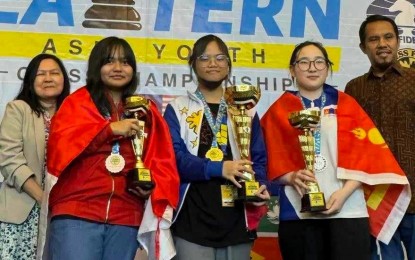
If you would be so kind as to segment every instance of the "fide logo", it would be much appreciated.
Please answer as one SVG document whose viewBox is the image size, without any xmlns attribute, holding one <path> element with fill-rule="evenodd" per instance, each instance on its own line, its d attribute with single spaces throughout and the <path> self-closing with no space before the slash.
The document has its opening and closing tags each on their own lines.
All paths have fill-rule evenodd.
<svg viewBox="0 0 415 260">
<path fill-rule="evenodd" d="M 400 45 L 401 49 L 398 50 L 398 59 L 401 65 L 408 68 L 410 67 L 415 68 L 415 4 L 415 0 L 375 0 L 369 6 L 366 12 L 368 16 L 378 14 L 386 16 L 394 20 L 398 28 L 399 37 L 400 41 Z"/>
<path fill-rule="evenodd" d="M 415 49 L 409 48 L 402 48 L 398 50 L 398 61 L 400 62 L 401 66 L 409 68 L 415 68 Z"/>
<path fill-rule="evenodd" d="M 394 20 L 398 27 L 399 35 L 402 44 L 406 45 L 411 44 L 415 44 L 415 0 L 376 0 L 371 3 L 367 9 L 366 13 L 368 16 L 376 14 L 383 15 L 388 17 Z"/>
<path fill-rule="evenodd" d="M 112 29 L 123 30 L 141 30 L 142 26 L 140 22 L 141 21 L 141 17 L 137 10 L 134 9 L 135 2 L 132 0 L 91 0 L 93 4 L 84 14 L 85 19 L 82 24 L 86 28 Z"/>
</svg>

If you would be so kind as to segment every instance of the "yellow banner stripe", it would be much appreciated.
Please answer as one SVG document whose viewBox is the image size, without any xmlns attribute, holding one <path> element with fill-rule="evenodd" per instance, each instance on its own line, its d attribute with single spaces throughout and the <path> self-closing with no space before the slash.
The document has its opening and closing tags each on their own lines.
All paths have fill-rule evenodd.
<svg viewBox="0 0 415 260">
<path fill-rule="evenodd" d="M 370 195 L 367 201 L 367 206 L 374 210 L 376 210 L 380 204 L 384 197 L 389 187 L 388 183 L 384 185 L 377 185 Z"/>
<path fill-rule="evenodd" d="M 105 37 L 93 35 L 57 34 L 6 31 L 1 31 L 2 44 L 0 50 L 0 56 L 13 57 L 20 57 L 31 58 L 40 53 L 45 52 L 54 54 L 63 59 L 78 60 L 87 60 L 90 52 L 95 43 Z M 288 69 L 288 63 L 295 44 L 262 43 L 229 41 L 226 43 L 230 49 L 230 53 L 234 67 L 274 69 Z M 131 44 L 136 55 L 138 63 L 175 65 L 180 64 L 185 65 L 187 56 L 195 41 L 193 40 L 150 38 L 135 38 L 128 37 L 124 38 Z M 338 72 L 341 55 L 341 47 L 330 46 L 326 46 L 330 58 L 334 64 L 333 70 Z"/>
</svg>

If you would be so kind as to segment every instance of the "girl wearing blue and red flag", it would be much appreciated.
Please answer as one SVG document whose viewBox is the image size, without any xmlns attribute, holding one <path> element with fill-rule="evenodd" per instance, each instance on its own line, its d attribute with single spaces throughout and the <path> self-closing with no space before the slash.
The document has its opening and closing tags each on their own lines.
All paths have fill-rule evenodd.
<svg viewBox="0 0 415 260">
<path fill-rule="evenodd" d="M 325 49 L 320 43 L 307 41 L 296 46 L 290 59 L 290 72 L 298 90 L 294 91 L 287 91 L 270 107 L 261 120 L 266 143 L 268 158 L 268 178 L 282 185 L 279 193 L 280 211 L 279 242 L 284 259 L 370 259 L 370 233 L 385 243 L 389 242 L 409 203 L 410 195 L 408 180 L 396 161 L 371 120 L 353 98 L 325 83 L 328 73 L 332 68 L 332 64 Z M 290 113 L 302 110 L 316 110 L 321 112 L 320 121 L 313 131 L 315 160 L 313 172 L 306 169 L 298 137 L 301 131 L 290 125 L 288 118 Z M 300 212 L 301 198 L 307 190 L 309 181 L 317 182 L 325 197 L 326 210 L 318 213 Z"/>
</svg>

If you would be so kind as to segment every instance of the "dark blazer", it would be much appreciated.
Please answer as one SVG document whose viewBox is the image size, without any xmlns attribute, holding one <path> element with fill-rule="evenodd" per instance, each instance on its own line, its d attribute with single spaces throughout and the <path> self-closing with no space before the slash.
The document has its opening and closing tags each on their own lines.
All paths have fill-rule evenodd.
<svg viewBox="0 0 415 260">
<path fill-rule="evenodd" d="M 35 176 L 37 183 L 41 184 L 45 155 L 45 134 L 43 116 L 38 117 L 32 110 L 26 102 L 19 100 L 8 102 L 3 119 L 0 125 L 0 170 L 4 180 L 0 188 L 0 221 L 9 223 L 20 224 L 25 221 L 34 205 L 36 201 L 21 189 L 28 177 Z"/>
</svg>

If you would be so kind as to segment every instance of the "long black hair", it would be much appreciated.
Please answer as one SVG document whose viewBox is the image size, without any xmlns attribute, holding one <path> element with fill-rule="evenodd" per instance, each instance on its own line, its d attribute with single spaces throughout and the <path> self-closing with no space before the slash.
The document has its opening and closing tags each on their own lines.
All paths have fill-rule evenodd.
<svg viewBox="0 0 415 260">
<path fill-rule="evenodd" d="M 41 62 L 46 59 L 50 59 L 55 61 L 58 65 L 63 75 L 64 81 L 63 89 L 61 93 L 57 98 L 56 110 L 58 109 L 62 103 L 65 98 L 69 95 L 70 91 L 70 83 L 68 75 L 66 70 L 61 60 L 57 57 L 53 55 L 44 53 L 36 56 L 30 61 L 26 69 L 22 84 L 20 91 L 14 100 L 21 100 L 26 102 L 37 116 L 40 117 L 40 115 L 44 113 L 44 109 L 40 103 L 39 98 L 36 94 L 34 84 L 38 71 Z"/>
<path fill-rule="evenodd" d="M 92 50 L 88 62 L 88 67 L 86 81 L 86 87 L 90 94 L 93 101 L 102 116 L 107 116 L 111 110 L 111 106 L 105 94 L 104 84 L 101 78 L 101 69 L 114 55 L 118 50 L 122 49 L 124 53 L 124 57 L 127 62 L 133 69 L 133 75 L 131 80 L 128 85 L 123 88 L 122 97 L 123 99 L 128 96 L 132 95 L 136 91 L 138 82 L 136 61 L 134 53 L 131 47 L 126 40 L 111 36 L 103 39 L 96 44 Z"/>
</svg>

